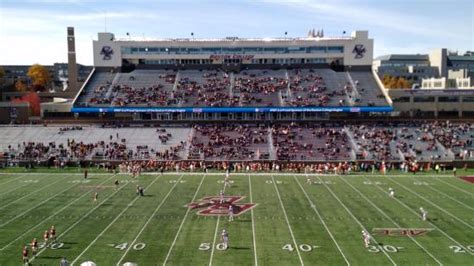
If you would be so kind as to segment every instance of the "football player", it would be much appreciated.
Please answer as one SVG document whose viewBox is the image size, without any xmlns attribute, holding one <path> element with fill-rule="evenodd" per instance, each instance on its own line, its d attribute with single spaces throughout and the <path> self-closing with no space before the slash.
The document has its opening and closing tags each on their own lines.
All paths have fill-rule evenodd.
<svg viewBox="0 0 474 266">
<path fill-rule="evenodd" d="M 221 239 L 223 242 L 224 246 L 224 250 L 227 250 L 229 246 L 228 245 L 228 234 L 226 230 L 224 228 L 221 234 Z"/>
<path fill-rule="evenodd" d="M 47 247 L 49 244 L 49 232 L 50 231 L 46 230 L 43 235 L 44 243 L 45 243 L 45 247 Z"/>
<path fill-rule="evenodd" d="M 420 211 L 422 220 L 425 221 L 427 220 L 427 216 L 428 212 L 421 207 L 419 209 Z"/>
<path fill-rule="evenodd" d="M 222 204 L 225 202 L 224 199 L 224 193 L 222 189 L 219 194 L 219 203 Z"/>
<path fill-rule="evenodd" d="M 119 181 L 117 178 L 114 182 L 116 189 L 118 189 L 119 185 Z"/>
<path fill-rule="evenodd" d="M 230 178 L 226 176 L 224 180 L 224 188 L 229 187 L 229 189 L 231 185 L 230 181 Z"/>
<path fill-rule="evenodd" d="M 55 225 L 52 225 L 49 231 L 50 236 L 50 240 L 54 243 L 56 240 L 56 230 L 54 226 Z"/>
<path fill-rule="evenodd" d="M 362 235 L 365 247 L 368 248 L 370 243 L 371 236 L 370 235 L 366 230 L 362 230 Z"/>
<path fill-rule="evenodd" d="M 26 245 L 23 248 L 22 253 L 23 261 L 24 265 L 28 265 L 29 264 L 28 253 L 28 249 Z"/>
<path fill-rule="evenodd" d="M 233 207 L 230 203 L 228 210 L 229 218 L 229 222 L 232 222 L 234 220 L 234 216 Z"/>
<path fill-rule="evenodd" d="M 389 188 L 389 196 L 392 198 L 394 198 L 395 193 L 393 188 Z"/>
<path fill-rule="evenodd" d="M 38 247 L 38 243 L 36 238 L 34 238 L 31 243 L 30 245 L 31 245 L 32 254 L 35 258 L 37 253 Z"/>
<path fill-rule="evenodd" d="M 99 196 L 98 192 L 96 192 L 94 194 L 93 201 L 95 204 L 98 200 L 98 194 Z"/>
<path fill-rule="evenodd" d="M 309 186 L 310 185 L 312 184 L 312 181 L 310 177 L 308 176 L 307 175 L 306 182 Z"/>
</svg>

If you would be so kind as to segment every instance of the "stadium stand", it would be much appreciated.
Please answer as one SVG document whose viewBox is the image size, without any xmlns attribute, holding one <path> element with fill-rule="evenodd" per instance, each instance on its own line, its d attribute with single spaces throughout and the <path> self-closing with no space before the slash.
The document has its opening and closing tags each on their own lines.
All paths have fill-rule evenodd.
<svg viewBox="0 0 474 266">
<path fill-rule="evenodd" d="M 90 125 L 76 126 L 4 126 L 0 128 L 3 136 L 0 140 L 0 150 L 6 162 L 13 164 L 24 162 L 68 162 L 91 161 L 98 162 L 135 160 L 142 161 L 152 160 L 158 162 L 196 162 L 260 162 L 275 163 L 351 163 L 382 162 L 400 164 L 405 162 L 430 163 L 468 162 L 474 159 L 474 126 L 470 123 L 430 122 L 417 123 L 413 122 L 385 123 L 355 123 L 343 124 L 335 122 L 315 123 L 300 123 L 279 124 L 223 124 L 219 123 L 158 127 L 129 126 L 123 127 L 102 127 Z"/>
<path fill-rule="evenodd" d="M 129 73 L 96 72 L 85 87 L 76 101 L 75 105 L 81 107 L 105 107 L 109 106 L 120 107 L 263 107 L 278 107 L 285 106 L 298 107 L 321 106 L 384 106 L 388 105 L 371 72 L 337 72 L 328 68 L 320 69 L 300 69 L 292 70 L 282 69 L 278 70 L 262 69 L 243 70 L 237 73 L 229 73 L 219 70 L 181 70 L 177 71 L 155 70 L 135 70 Z"/>
</svg>

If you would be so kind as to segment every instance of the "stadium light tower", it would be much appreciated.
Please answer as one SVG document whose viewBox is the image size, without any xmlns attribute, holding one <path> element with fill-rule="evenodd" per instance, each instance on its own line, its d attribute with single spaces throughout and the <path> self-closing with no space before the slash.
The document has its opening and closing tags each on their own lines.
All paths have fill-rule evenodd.
<svg viewBox="0 0 474 266">
<path fill-rule="evenodd" d="M 77 89 L 77 75 L 78 77 L 76 59 L 75 42 L 74 27 L 67 27 L 67 32 L 68 54 L 68 86 L 67 90 L 71 92 L 75 92 Z"/>
</svg>

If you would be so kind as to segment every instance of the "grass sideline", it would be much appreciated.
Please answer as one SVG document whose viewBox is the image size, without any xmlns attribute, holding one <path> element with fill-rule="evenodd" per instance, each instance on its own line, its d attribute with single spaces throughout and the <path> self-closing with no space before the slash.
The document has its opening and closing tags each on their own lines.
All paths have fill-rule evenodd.
<svg viewBox="0 0 474 266">
<path fill-rule="evenodd" d="M 65 171 L 19 172 L 0 172 L 0 265 L 17 265 L 21 263 L 21 247 L 35 237 L 41 242 L 43 232 L 53 224 L 57 227 L 58 243 L 40 250 L 39 256 L 32 261 L 32 265 L 57 265 L 63 256 L 77 263 L 90 260 L 100 265 L 113 265 L 132 262 L 142 265 L 170 264 L 175 265 L 200 265 L 205 264 L 224 265 L 309 265 L 322 264 L 340 265 L 355 264 L 392 265 L 396 264 L 471 265 L 474 258 L 474 216 L 474 185 L 453 176 L 451 170 L 437 175 L 433 172 L 417 174 L 403 174 L 398 171 L 385 175 L 356 173 L 350 176 L 320 175 L 306 175 L 287 173 L 232 174 L 232 186 L 226 189 L 225 195 L 239 198 L 238 204 L 257 204 L 229 222 L 223 215 L 217 225 L 218 217 L 197 215 L 198 210 L 185 208 L 187 204 L 207 196 L 217 196 L 223 185 L 223 173 L 167 173 L 163 174 L 147 173 L 133 180 L 127 175 L 116 175 L 90 171 L 89 180 L 84 180 L 81 174 L 69 169 Z M 366 228 L 376 239 L 368 249 L 362 245 L 361 229 Z M 230 249 L 223 251 L 218 235 L 225 228 L 229 232 Z M 413 237 L 387 235 L 399 233 L 401 227 L 421 234 Z M 135 190 L 137 184 L 146 187 L 145 197 L 136 198 Z M 418 210 L 421 206 L 428 210 L 428 221 L 421 221 Z M 387 192 L 389 187 L 396 189 L 395 199 L 389 198 Z M 99 191 L 99 201 L 93 204 L 92 196 L 95 191 Z M 472 169 L 465 172 L 458 170 L 458 175 L 468 175 L 473 173 Z M 121 182 L 117 189 L 113 184 L 115 178 Z M 214 242 L 216 228 L 218 233 Z M 307 183 L 308 176 L 312 184 Z"/>
</svg>

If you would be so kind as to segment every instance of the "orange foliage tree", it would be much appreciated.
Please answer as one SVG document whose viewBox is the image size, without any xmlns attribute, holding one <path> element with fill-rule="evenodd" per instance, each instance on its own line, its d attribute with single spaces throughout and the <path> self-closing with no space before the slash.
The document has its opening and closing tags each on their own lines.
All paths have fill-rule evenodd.
<svg viewBox="0 0 474 266">
<path fill-rule="evenodd" d="M 33 86 L 42 89 L 46 89 L 49 84 L 50 86 L 51 78 L 50 74 L 46 67 L 43 66 L 38 64 L 33 64 L 28 70 L 28 74 L 27 72 L 28 77 L 32 80 Z"/>
<path fill-rule="evenodd" d="M 28 92 L 30 93 L 24 95 L 20 98 L 12 100 L 12 102 L 17 103 L 23 103 L 25 102 L 30 104 L 31 114 L 34 116 L 39 116 L 40 114 L 41 107 L 40 104 L 40 98 L 36 92 Z"/>
<path fill-rule="evenodd" d="M 411 82 L 402 77 L 396 77 L 388 75 L 384 75 L 382 79 L 382 82 L 385 87 L 385 88 L 392 89 L 400 89 L 411 88 L 412 84 Z"/>
</svg>

